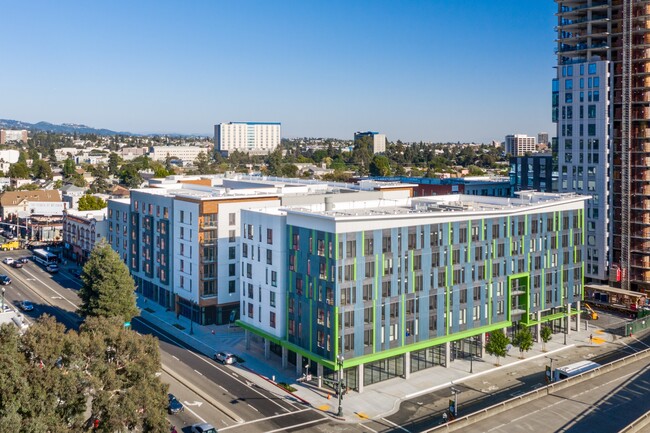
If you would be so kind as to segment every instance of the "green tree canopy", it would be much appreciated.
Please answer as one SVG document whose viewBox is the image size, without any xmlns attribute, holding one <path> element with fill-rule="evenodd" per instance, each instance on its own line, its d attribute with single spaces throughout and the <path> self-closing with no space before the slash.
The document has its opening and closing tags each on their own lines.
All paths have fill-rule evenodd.
<svg viewBox="0 0 650 433">
<path fill-rule="evenodd" d="M 111 175 L 117 175 L 120 161 L 120 156 L 116 153 L 113 152 L 109 154 L 108 161 L 108 170 Z"/>
<path fill-rule="evenodd" d="M 80 198 L 78 204 L 79 211 L 98 210 L 105 208 L 107 204 L 102 198 L 89 194 L 85 194 Z"/>
<path fill-rule="evenodd" d="M 533 343 L 533 337 L 532 333 L 529 328 L 524 325 L 520 325 L 518 330 L 516 334 L 513 339 L 512 344 L 519 348 L 520 354 L 520 358 L 524 358 L 524 353 L 532 349 Z"/>
<path fill-rule="evenodd" d="M 11 164 L 8 172 L 8 176 L 12 178 L 26 179 L 30 178 L 30 172 L 29 168 L 25 162 L 16 162 L 18 163 Z"/>
<path fill-rule="evenodd" d="M 33 161 L 32 166 L 32 171 L 34 178 L 40 179 L 51 180 L 53 177 L 53 173 L 50 164 L 46 161 L 42 159 L 38 159 Z"/>
<path fill-rule="evenodd" d="M 157 340 L 125 329 L 119 319 L 90 318 L 80 327 L 79 332 L 65 330 L 64 326 L 49 316 L 43 316 L 21 336 L 13 325 L 1 325 L 0 330 L 0 431 L 41 432 L 87 431 L 89 423 L 95 418 L 101 420 L 97 432 L 110 433 L 134 429 L 147 432 L 164 433 L 168 432 L 165 410 L 167 388 L 155 374 L 161 368 Z"/>
<path fill-rule="evenodd" d="M 73 176 L 76 172 L 76 165 L 72 157 L 70 155 L 64 162 L 63 168 L 62 171 L 63 176 L 67 178 Z"/>
<path fill-rule="evenodd" d="M 124 164 L 121 169 L 119 175 L 121 184 L 128 188 L 139 188 L 143 181 L 142 177 L 135 166 L 131 164 Z"/>
<path fill-rule="evenodd" d="M 374 155 L 370 163 L 369 171 L 371 176 L 391 176 L 390 160 L 386 156 L 380 155 Z"/>
<path fill-rule="evenodd" d="M 497 358 L 496 364 L 499 365 L 499 358 L 506 356 L 507 352 L 507 346 L 510 342 L 509 338 L 500 330 L 496 330 L 489 333 L 489 340 L 485 347 L 487 353 Z"/>
<path fill-rule="evenodd" d="M 543 350 L 545 353 L 546 349 L 546 345 L 552 338 L 552 329 L 548 326 L 543 326 L 540 332 L 540 336 L 542 340 L 543 344 Z"/>
<path fill-rule="evenodd" d="M 117 253 L 106 242 L 102 241 L 95 246 L 81 274 L 82 284 L 79 294 L 81 301 L 79 312 L 83 317 L 118 317 L 125 322 L 130 322 L 132 318 L 139 315 L 139 311 L 136 305 L 134 289 L 135 285 L 127 267 L 122 261 Z"/>
</svg>

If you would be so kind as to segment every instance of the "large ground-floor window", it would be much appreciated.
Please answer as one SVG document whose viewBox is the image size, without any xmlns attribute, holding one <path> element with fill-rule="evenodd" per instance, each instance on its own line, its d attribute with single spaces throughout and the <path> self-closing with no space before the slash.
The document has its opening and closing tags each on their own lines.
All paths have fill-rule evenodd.
<svg viewBox="0 0 650 433">
<path fill-rule="evenodd" d="M 411 360 L 410 369 L 412 373 L 428 368 L 439 365 L 444 366 L 445 362 L 445 344 L 431 347 L 421 350 L 411 352 Z"/>
<path fill-rule="evenodd" d="M 364 367 L 364 386 L 383 381 L 396 377 L 404 376 L 404 355 L 399 355 L 394 357 L 388 358 L 365 364 Z"/>
</svg>

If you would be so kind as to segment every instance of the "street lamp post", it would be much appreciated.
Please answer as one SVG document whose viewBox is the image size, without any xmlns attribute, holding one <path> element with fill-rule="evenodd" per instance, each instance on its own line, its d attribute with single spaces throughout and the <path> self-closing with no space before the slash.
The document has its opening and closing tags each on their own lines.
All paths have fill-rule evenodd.
<svg viewBox="0 0 650 433">
<path fill-rule="evenodd" d="M 339 373 L 338 382 L 338 412 L 337 417 L 343 417 L 342 402 L 342 396 L 343 374 L 343 367 L 344 357 L 342 353 L 337 356 L 337 364 Z"/>
<path fill-rule="evenodd" d="M 452 414 L 455 420 L 456 417 L 457 419 L 458 407 L 458 396 L 459 390 L 455 388 L 452 387 L 451 390 L 452 394 L 453 392 L 454 400 L 454 405 L 453 409 L 454 409 Z"/>
</svg>

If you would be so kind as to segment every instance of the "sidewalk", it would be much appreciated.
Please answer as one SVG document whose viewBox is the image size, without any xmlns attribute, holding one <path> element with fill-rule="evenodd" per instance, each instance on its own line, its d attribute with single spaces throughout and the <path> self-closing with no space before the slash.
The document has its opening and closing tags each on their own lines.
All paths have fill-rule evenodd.
<svg viewBox="0 0 650 433">
<path fill-rule="evenodd" d="M 483 359 L 475 358 L 470 366 L 470 359 L 458 359 L 450 363 L 449 368 L 437 366 L 411 374 L 409 379 L 396 378 L 365 387 L 363 393 L 349 392 L 343 397 L 344 421 L 355 422 L 387 416 L 398 409 L 400 401 L 421 395 L 465 381 L 472 378 L 552 355 L 577 346 L 598 346 L 612 342 L 619 338 L 604 332 L 590 321 L 588 331 L 581 320 L 581 331 L 572 331 L 567 336 L 565 346 L 563 334 L 554 334 L 550 342 L 546 344 L 546 352 L 542 352 L 542 344 L 535 343 L 533 349 L 525 353 L 525 359 L 519 359 L 520 352 L 514 347 L 507 356 L 499 360 L 500 366 L 495 366 L 496 358 L 487 354 Z M 319 389 L 312 383 L 302 384 L 294 366 L 290 364 L 288 368 L 281 368 L 281 358 L 272 352 L 269 360 L 265 360 L 262 344 L 252 340 L 249 351 L 245 349 L 244 330 L 237 327 L 211 325 L 207 326 L 193 325 L 184 316 L 177 319 L 174 313 L 153 302 L 145 302 L 143 297 L 138 297 L 138 305 L 142 311 L 142 317 L 178 337 L 205 355 L 212 357 L 216 351 L 232 352 L 242 358 L 245 362 L 232 366 L 247 380 L 275 394 L 304 402 L 334 417 L 339 409 L 336 394 L 326 387 Z M 274 383 L 286 383 L 297 389 L 294 393 L 289 393 Z"/>
</svg>

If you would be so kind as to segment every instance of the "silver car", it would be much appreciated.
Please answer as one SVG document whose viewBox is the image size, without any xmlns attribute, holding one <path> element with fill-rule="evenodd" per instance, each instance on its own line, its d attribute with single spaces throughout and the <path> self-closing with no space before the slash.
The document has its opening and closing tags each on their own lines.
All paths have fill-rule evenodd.
<svg viewBox="0 0 650 433">
<path fill-rule="evenodd" d="M 235 361 L 235 357 L 233 354 L 225 352 L 219 352 L 214 355 L 214 359 L 217 361 L 227 365 L 232 365 Z"/>
</svg>

